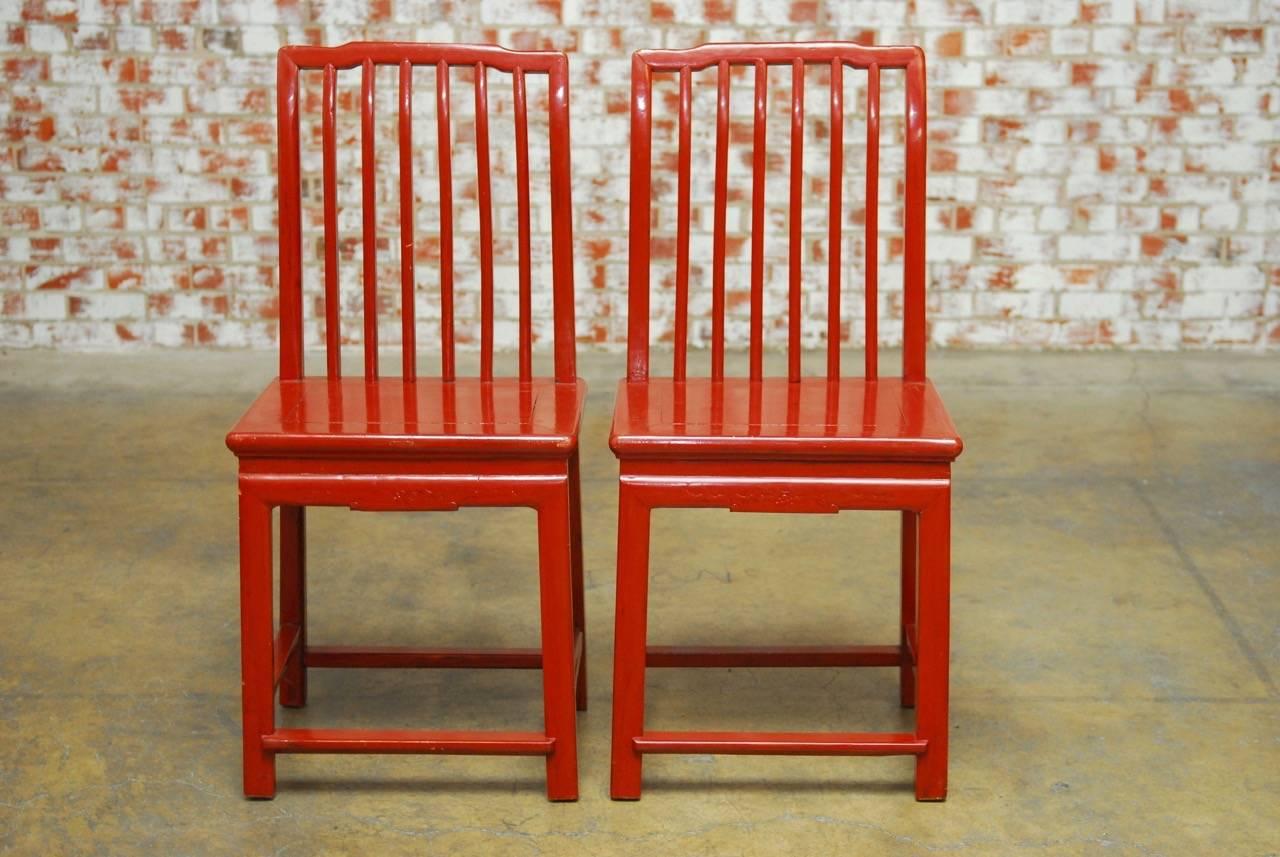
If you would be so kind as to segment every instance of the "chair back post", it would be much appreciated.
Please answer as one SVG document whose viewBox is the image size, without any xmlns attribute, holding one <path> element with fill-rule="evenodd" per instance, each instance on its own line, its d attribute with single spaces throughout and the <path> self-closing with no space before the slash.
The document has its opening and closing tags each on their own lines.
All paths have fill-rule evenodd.
<svg viewBox="0 0 1280 857">
<path fill-rule="evenodd" d="M 840 313 L 844 104 L 842 91 L 845 66 L 867 71 L 867 137 L 865 247 L 865 378 L 878 377 L 878 219 L 881 70 L 904 70 L 906 81 L 906 161 L 904 207 L 903 377 L 911 381 L 925 378 L 925 192 L 926 148 L 924 54 L 919 47 L 866 46 L 841 42 L 708 44 L 685 50 L 644 50 L 634 53 L 632 67 L 630 208 L 627 379 L 644 380 L 649 377 L 652 199 L 652 108 L 654 73 L 673 73 L 679 85 L 675 289 L 673 379 L 684 380 L 688 333 L 690 200 L 689 193 L 691 73 L 715 67 L 717 71 L 717 109 L 711 279 L 712 297 L 711 378 L 721 381 L 724 370 L 725 259 L 730 66 L 753 67 L 754 77 L 750 204 L 749 347 L 750 378 L 758 381 L 763 373 L 766 190 L 766 142 L 769 66 L 789 66 L 792 74 L 788 216 L 787 376 L 792 383 L 801 379 L 804 144 L 804 70 L 809 64 L 830 66 L 830 153 L 826 377 L 839 379 L 842 327 Z"/>
<path fill-rule="evenodd" d="M 278 82 L 277 97 L 278 101 L 279 179 L 278 211 L 279 227 L 279 274 L 280 282 L 278 335 L 280 351 L 279 377 L 289 381 L 303 376 L 301 304 L 302 291 L 301 274 L 302 265 L 299 130 L 298 67 L 287 52 L 283 50 L 279 53 L 277 68 Z"/>
<path fill-rule="evenodd" d="M 649 68 L 642 51 L 636 51 L 632 60 L 630 214 L 627 378 L 634 381 L 647 379 L 649 372 L 649 298 L 651 171 L 651 82 Z"/>
<path fill-rule="evenodd" d="M 549 69 L 548 89 L 550 104 L 550 134 L 549 149 L 551 176 L 552 218 L 553 311 L 555 327 L 555 376 L 557 381 L 567 382 L 576 380 L 576 345 L 571 186 L 569 86 L 568 57 L 560 53 Z"/>
<path fill-rule="evenodd" d="M 906 169 L 904 244 L 904 341 L 903 374 L 907 381 L 920 381 L 926 377 L 925 363 L 926 341 L 925 300 L 926 260 L 925 252 L 926 146 L 925 56 L 922 50 L 916 47 L 906 68 Z"/>
</svg>

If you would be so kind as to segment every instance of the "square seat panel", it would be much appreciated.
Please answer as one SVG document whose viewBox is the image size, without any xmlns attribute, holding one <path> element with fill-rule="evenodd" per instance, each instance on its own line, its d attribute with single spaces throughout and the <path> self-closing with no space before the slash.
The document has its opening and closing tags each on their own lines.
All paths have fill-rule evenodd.
<svg viewBox="0 0 1280 857">
<path fill-rule="evenodd" d="M 744 378 L 674 380 L 665 378 L 620 382 L 610 444 L 620 458 L 695 458 L 950 462 L 962 452 L 962 442 L 934 386 L 929 381 L 907 382 L 900 378 L 847 378 L 830 381 L 820 377 L 805 377 L 794 383 L 785 378 L 767 378 L 754 382 Z"/>
<path fill-rule="evenodd" d="M 360 378 L 273 380 L 227 436 L 227 446 L 241 457 L 337 457 L 353 455 L 387 458 L 446 457 L 567 457 L 574 451 L 586 390 L 585 381 L 558 383 L 549 378 L 522 382 L 515 378 L 443 380 L 435 377 L 406 382 L 399 377 L 369 381 Z"/>
</svg>

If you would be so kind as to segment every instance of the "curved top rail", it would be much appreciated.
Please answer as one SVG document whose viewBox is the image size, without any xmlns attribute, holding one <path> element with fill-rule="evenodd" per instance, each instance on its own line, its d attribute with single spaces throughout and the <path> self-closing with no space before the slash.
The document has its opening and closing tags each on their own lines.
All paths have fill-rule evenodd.
<svg viewBox="0 0 1280 857">
<path fill-rule="evenodd" d="M 761 61 L 768 65 L 788 65 L 798 60 L 808 63 L 828 63 L 837 60 L 862 69 L 874 64 L 882 68 L 904 68 L 924 59 L 923 50 L 917 46 L 869 46 L 846 42 L 816 41 L 789 43 L 708 43 L 686 49 L 649 49 L 637 51 L 634 55 L 654 71 L 676 71 L 687 66 L 693 71 L 703 70 L 724 61 L 734 64 L 754 64 Z"/>
<path fill-rule="evenodd" d="M 413 65 L 436 65 L 443 62 L 450 66 L 465 66 L 480 63 L 500 71 L 513 72 L 517 69 L 536 72 L 548 72 L 567 63 L 565 53 L 557 51 L 515 51 L 496 45 L 458 45 L 434 43 L 385 42 L 352 42 L 336 46 L 291 45 L 280 48 L 279 56 L 304 69 L 322 69 L 328 65 L 340 70 L 357 68 L 367 60 L 376 65 L 399 65 L 406 60 Z"/>
</svg>

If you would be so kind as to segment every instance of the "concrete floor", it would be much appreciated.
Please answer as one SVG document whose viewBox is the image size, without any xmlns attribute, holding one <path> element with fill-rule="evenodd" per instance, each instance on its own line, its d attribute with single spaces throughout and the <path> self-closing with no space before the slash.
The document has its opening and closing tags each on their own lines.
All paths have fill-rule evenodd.
<svg viewBox="0 0 1280 857">
<path fill-rule="evenodd" d="M 283 757 L 274 802 L 241 799 L 234 463 L 223 434 L 273 372 L 268 354 L 171 353 L 125 356 L 8 353 L 0 356 L 0 852 L 20 854 L 801 854 L 1274 854 L 1280 850 L 1280 368 L 1275 356 L 935 353 L 932 370 L 967 445 L 955 473 L 951 794 L 945 805 L 914 802 L 909 759 L 651 757 L 642 802 L 617 805 L 606 799 L 616 471 L 605 443 L 617 354 L 583 359 L 594 388 L 584 432 L 591 710 L 580 718 L 581 801 L 547 804 L 539 759 L 418 757 Z M 651 629 L 654 642 L 894 642 L 896 518 L 876 512 L 788 518 L 711 511 L 656 514 Z M 534 514 L 520 510 L 398 516 L 315 509 L 310 515 L 313 642 L 532 645 L 537 638 Z M 877 729 L 903 724 L 893 670 L 652 671 L 649 717 L 656 728 Z M 281 718 L 291 724 L 536 728 L 541 714 L 537 673 L 314 671 L 309 709 Z"/>
</svg>

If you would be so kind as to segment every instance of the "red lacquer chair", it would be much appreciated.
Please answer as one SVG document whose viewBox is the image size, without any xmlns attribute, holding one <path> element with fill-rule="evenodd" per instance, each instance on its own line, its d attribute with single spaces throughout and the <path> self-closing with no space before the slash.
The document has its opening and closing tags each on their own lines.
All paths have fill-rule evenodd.
<svg viewBox="0 0 1280 857">
<path fill-rule="evenodd" d="M 844 43 L 706 45 L 687 50 L 646 50 L 635 53 L 632 69 L 628 368 L 618 393 L 610 444 L 621 463 L 611 789 L 613 799 L 638 799 L 644 753 L 700 753 L 916 756 L 916 798 L 941 801 L 946 795 L 948 685 L 950 468 L 962 444 L 925 370 L 925 74 L 923 53 L 916 47 L 867 47 Z M 872 646 L 695 648 L 646 645 L 650 510 L 669 507 L 715 507 L 748 512 L 833 513 L 843 509 L 901 510 L 901 636 L 897 644 Z M 916 706 L 914 733 L 647 732 L 644 725 L 645 667 L 873 666 L 899 669 L 902 706 Z M 841 180 L 830 180 L 829 212 L 828 343 L 823 377 L 801 376 L 801 225 L 805 64 L 830 68 L 830 174 L 843 177 L 843 81 L 846 68 L 867 71 L 866 359 L 864 377 L 843 377 L 840 364 Z M 906 111 L 904 356 L 902 377 L 881 377 L 878 373 L 876 271 L 880 74 L 883 69 L 905 69 Z M 674 356 L 672 377 L 653 376 L 649 358 L 652 84 L 657 73 L 675 73 L 679 79 Z M 763 376 L 764 210 L 767 67 L 788 65 L 792 70 L 789 225 L 788 375 Z M 735 64 L 755 67 L 748 377 L 725 376 L 725 254 L 730 74 Z M 718 78 L 712 283 L 712 344 L 710 377 L 687 377 L 692 72 L 715 68 Z"/>
<path fill-rule="evenodd" d="M 575 369 L 567 57 L 557 52 L 514 52 L 493 46 L 358 43 L 335 47 L 286 47 L 278 57 L 280 216 L 280 373 L 226 438 L 239 460 L 244 786 L 246 796 L 271 798 L 276 788 L 275 761 L 279 753 L 410 753 L 544 755 L 547 763 L 547 794 L 553 800 L 577 799 L 575 708 L 586 709 L 586 686 L 577 438 L 585 388 Z M 320 505 L 370 511 L 447 511 L 466 506 L 526 506 L 537 511 L 541 610 L 541 648 L 494 651 L 313 646 L 306 633 L 304 507 Z M 542 669 L 545 725 L 542 732 L 411 731 L 277 728 L 274 721 L 274 688 L 284 706 L 305 705 L 308 667 L 525 668 Z M 419 377 L 416 369 L 412 127 L 413 68 L 435 68 L 440 198 L 442 371 L 436 377 Z M 449 69 L 458 65 L 475 70 L 477 199 L 480 236 L 480 376 L 457 377 L 454 350 L 453 186 Z M 519 235 L 519 377 L 494 376 L 494 286 L 487 71 L 509 74 L 513 87 Z M 355 378 L 341 374 L 337 229 L 336 76 L 341 69 L 361 69 L 364 367 Z M 398 67 L 402 352 L 400 378 L 380 375 L 377 344 L 377 255 L 375 227 L 374 68 Z M 325 375 L 303 376 L 302 255 L 299 136 L 299 74 L 306 69 L 322 73 Z M 525 75 L 548 74 L 551 181 L 554 377 L 534 377 L 532 366 L 528 116 Z M 280 628 L 273 629 L 272 508 L 280 508 Z"/>
</svg>

